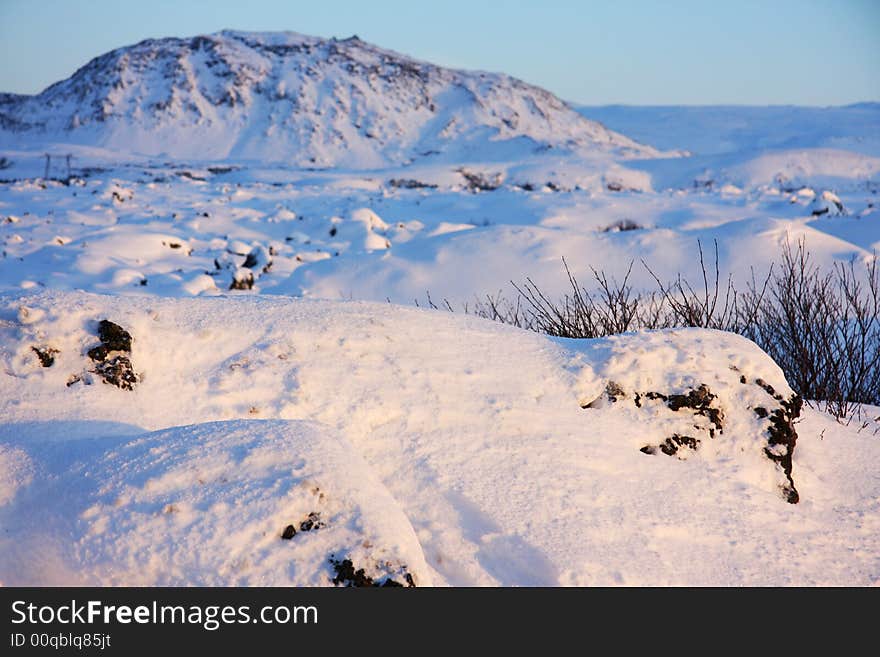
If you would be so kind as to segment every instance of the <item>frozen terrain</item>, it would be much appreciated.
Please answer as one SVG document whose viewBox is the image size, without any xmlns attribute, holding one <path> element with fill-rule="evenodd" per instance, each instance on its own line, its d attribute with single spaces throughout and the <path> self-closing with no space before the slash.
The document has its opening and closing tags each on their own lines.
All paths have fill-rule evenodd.
<svg viewBox="0 0 880 657">
<path fill-rule="evenodd" d="M 0 579 L 3 584 L 316 585 L 359 583 L 417 585 L 870 585 L 880 583 L 880 419 L 847 428 L 801 402 L 771 359 L 741 336 L 694 329 L 628 334 L 590 342 L 555 339 L 468 316 L 414 308 L 413 301 L 446 300 L 456 309 L 529 277 L 551 296 L 568 287 L 561 260 L 587 279 L 590 266 L 621 278 L 632 261 L 636 288 L 655 285 L 642 260 L 661 278 L 700 278 L 696 245 L 718 241 L 721 268 L 739 281 L 770 266 L 785 243 L 802 240 L 818 264 L 873 259 L 880 248 L 880 104 L 831 108 L 579 108 L 509 76 L 444 69 L 352 39 L 327 41 L 295 34 L 224 33 L 192 38 L 152 40 L 105 54 L 35 97 L 0 94 Z"/>
<path fill-rule="evenodd" d="M 4 583 L 321 584 L 333 577 L 329 559 L 347 557 L 374 578 L 412 576 L 416 585 L 871 584 L 878 580 L 880 521 L 879 441 L 808 410 L 798 428 L 792 477 L 801 499 L 787 504 L 788 478 L 766 453 L 772 422 L 754 409 L 772 410 L 792 396 L 779 369 L 756 346 L 734 335 L 695 329 L 623 336 L 600 341 L 560 341 L 479 319 L 390 305 L 258 297 L 173 300 L 49 292 L 4 297 L 0 309 L 3 374 L 0 378 L 4 475 L 0 578 Z M 98 343 L 96 323 L 108 318 L 130 332 L 134 390 L 104 383 L 87 351 Z M 325 526 L 281 539 L 287 524 L 299 524 L 316 512 Z M 673 395 L 687 395 L 702 386 L 711 392 L 699 403 L 672 410 Z M 34 346 L 56 350 L 51 368 L 32 357 Z M 668 437 L 688 435 L 697 443 L 664 450 Z"/>
<path fill-rule="evenodd" d="M 498 189 L 478 191 L 456 167 L 436 165 L 366 172 L 271 169 L 226 163 L 114 164 L 103 155 L 75 156 L 72 179 L 43 180 L 44 157 L 8 151 L 13 165 L 3 173 L 11 181 L 0 186 L 0 286 L 10 288 L 48 287 L 125 294 L 195 295 L 228 293 L 235 275 L 253 278 L 249 291 L 328 298 L 354 298 L 411 303 L 429 293 L 457 305 L 530 276 L 552 293 L 565 286 L 561 257 L 580 273 L 591 266 L 620 275 L 630 261 L 644 259 L 662 278 L 696 274 L 695 245 L 718 239 L 723 267 L 739 275 L 766 268 L 786 241 L 804 240 L 818 262 L 869 258 L 880 246 L 880 215 L 876 207 L 879 158 L 850 152 L 828 153 L 806 150 L 797 155 L 768 153 L 702 180 L 703 169 L 687 171 L 690 159 L 640 160 L 640 169 L 615 161 L 588 162 L 578 159 L 534 158 L 503 163 L 467 163 L 463 171 Z M 675 177 L 682 187 L 664 187 L 656 180 Z M 650 284 L 646 271 L 636 267 L 637 283 Z M 777 180 L 783 170 L 788 179 L 799 175 L 797 184 Z M 838 198 L 842 206 L 822 200 Z"/>
</svg>

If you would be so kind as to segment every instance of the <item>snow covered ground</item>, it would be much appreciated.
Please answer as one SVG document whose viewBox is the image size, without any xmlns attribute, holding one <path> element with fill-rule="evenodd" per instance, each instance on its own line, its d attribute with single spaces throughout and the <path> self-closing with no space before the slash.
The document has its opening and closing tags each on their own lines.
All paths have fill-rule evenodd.
<svg viewBox="0 0 880 657">
<path fill-rule="evenodd" d="M 849 427 L 799 403 L 777 366 L 752 343 L 733 335 L 696 329 L 634 334 L 593 341 L 558 340 L 459 314 L 416 309 L 412 303 L 446 299 L 456 308 L 529 277 L 551 297 L 568 287 L 561 258 L 584 280 L 590 266 L 621 278 L 632 261 L 635 287 L 655 285 L 642 260 L 661 278 L 700 278 L 696 246 L 718 240 L 721 267 L 739 281 L 770 266 L 785 243 L 802 239 L 817 263 L 871 259 L 880 247 L 880 106 L 870 103 L 840 108 L 576 108 L 587 120 L 546 92 L 504 76 L 439 69 L 359 42 L 324 42 L 297 35 L 222 33 L 207 40 L 162 40 L 108 53 L 37 97 L 0 96 L 0 582 L 6 584 L 132 584 L 329 585 L 353 581 L 425 585 L 868 585 L 880 583 L 880 478 L 877 474 L 880 419 Z M 321 89 L 314 106 L 292 103 L 295 66 L 308 70 L 303 89 Z M 293 142 L 270 138 L 285 129 Z"/>
<path fill-rule="evenodd" d="M 70 184 L 42 179 L 45 160 L 37 153 L 7 152 L 13 165 L 1 174 L 14 181 L 0 186 L 0 285 L 7 288 L 47 287 L 113 293 L 185 296 L 228 293 L 237 269 L 248 264 L 255 292 L 410 303 L 430 292 L 435 299 L 446 298 L 458 305 L 530 276 L 551 293 L 567 286 L 560 261 L 563 256 L 577 273 L 592 266 L 621 276 L 630 261 L 643 259 L 663 278 L 697 275 L 696 244 L 719 241 L 722 266 L 738 275 L 765 268 L 777 258 L 782 243 L 803 238 L 819 263 L 869 257 L 880 245 L 880 213 L 876 208 L 880 158 L 856 153 L 807 149 L 796 153 L 769 151 L 710 174 L 687 158 L 629 161 L 549 156 L 503 162 L 429 165 L 374 171 L 268 169 L 246 164 L 134 162 L 115 164 L 96 153 L 75 155 Z M 816 199 L 827 192 L 839 197 L 844 208 L 817 215 Z M 479 192 L 460 170 L 498 188 Z M 652 283 L 641 266 L 635 269 L 637 284 Z M 63 161 L 55 157 L 53 174 L 67 176 Z"/>
<path fill-rule="evenodd" d="M 143 584 L 329 584 L 334 572 L 329 560 L 347 558 L 373 578 L 439 585 L 701 585 L 874 584 L 880 577 L 880 482 L 876 470 L 880 441 L 808 410 L 798 424 L 792 475 L 801 502 L 786 503 L 787 478 L 766 452 L 771 421 L 755 409 L 771 411 L 792 394 L 778 368 L 750 342 L 729 334 L 695 329 L 630 335 L 596 341 L 557 340 L 467 316 L 380 304 L 251 297 L 176 300 L 46 292 L 3 296 L 0 308 L 2 451 L 0 578 L 6 584 L 38 583 Z M 139 380 L 130 392 L 102 382 L 87 351 L 99 343 L 97 323 L 104 318 L 120 325 L 132 335 L 130 359 Z M 710 392 L 700 403 L 672 410 L 673 395 L 688 395 L 702 386 Z M 672 436 L 688 435 L 699 444 L 681 443 L 671 456 L 659 448 Z M 56 349 L 52 366 L 42 368 L 31 347 Z M 300 532 L 310 513 L 319 513 L 323 527 Z M 289 541 L 281 537 L 289 523 L 298 531 Z"/>
</svg>

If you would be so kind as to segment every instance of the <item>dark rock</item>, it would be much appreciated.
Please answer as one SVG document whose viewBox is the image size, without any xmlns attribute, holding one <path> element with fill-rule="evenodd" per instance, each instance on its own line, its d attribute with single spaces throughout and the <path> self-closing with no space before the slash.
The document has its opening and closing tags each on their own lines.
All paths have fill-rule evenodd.
<svg viewBox="0 0 880 657">
<path fill-rule="evenodd" d="M 783 487 L 783 494 L 787 502 L 796 503 L 800 500 L 792 476 L 792 457 L 797 438 L 794 423 L 799 416 L 803 405 L 802 397 L 795 395 L 787 400 L 771 385 L 759 378 L 753 382 L 779 403 L 778 407 L 769 409 L 763 406 L 757 406 L 752 409 L 760 419 L 769 419 L 768 438 L 768 445 L 764 450 L 766 456 L 780 466 L 788 481 Z M 712 406 L 717 397 L 704 384 L 685 394 L 666 395 L 656 392 L 647 392 L 643 396 L 650 400 L 664 401 L 669 409 L 676 412 L 686 409 L 708 418 L 714 427 L 708 430 L 711 439 L 715 437 L 715 432 L 723 433 L 723 417 L 720 409 Z M 668 455 L 675 455 L 683 448 L 697 450 L 701 441 L 693 437 L 674 434 L 658 446 L 646 445 L 639 450 L 646 454 L 655 454 L 659 451 Z M 744 384 L 748 381 L 745 376 L 740 376 L 740 382 Z M 637 397 L 637 407 L 641 399 Z"/>
<path fill-rule="evenodd" d="M 503 178 L 502 174 L 487 175 L 471 171 L 461 168 L 456 170 L 466 181 L 468 190 L 475 193 L 480 192 L 497 190 L 501 185 Z"/>
<path fill-rule="evenodd" d="M 128 332 L 118 325 L 105 319 L 100 321 L 98 329 L 98 335 L 100 340 L 109 351 L 118 351 L 131 352 L 132 337 Z"/>
<path fill-rule="evenodd" d="M 678 434 L 674 434 L 665 440 L 659 447 L 660 451 L 667 455 L 674 455 L 678 452 L 680 448 L 687 448 L 692 450 L 696 450 L 701 442 L 697 439 L 689 436 L 682 436 Z"/>
<path fill-rule="evenodd" d="M 109 353 L 109 349 L 105 345 L 101 344 L 89 350 L 86 354 L 94 361 L 104 361 Z"/>
<path fill-rule="evenodd" d="M 118 387 L 124 390 L 133 390 L 134 385 L 138 382 L 138 377 L 129 358 L 125 356 L 120 355 L 96 364 L 94 372 L 102 377 L 104 382 Z"/>
<path fill-rule="evenodd" d="M 792 476 L 793 464 L 792 460 L 797 438 L 797 434 L 794 428 L 794 422 L 800 415 L 804 401 L 800 396 L 795 394 L 789 400 L 781 402 L 781 407 L 773 411 L 770 416 L 770 426 L 768 430 L 768 442 L 771 447 L 765 448 L 765 454 L 772 460 L 781 466 L 789 483 L 782 490 L 788 502 L 794 504 L 799 503 L 799 494 L 795 486 Z"/>
<path fill-rule="evenodd" d="M 763 407 L 757 407 L 753 409 L 760 418 L 769 418 L 768 439 L 768 447 L 764 449 L 765 456 L 779 465 L 786 477 L 787 483 L 783 488 L 783 493 L 787 502 L 794 504 L 799 502 L 799 494 L 796 489 L 792 475 L 793 464 L 792 459 L 797 437 L 794 424 L 801 412 L 803 404 L 803 400 L 797 393 L 787 400 L 772 387 L 761 378 L 755 380 L 755 384 L 761 388 L 776 401 L 780 403 L 778 407 L 770 411 Z"/>
<path fill-rule="evenodd" d="M 413 576 L 408 572 L 403 573 L 405 585 L 388 576 L 383 580 L 378 580 L 368 576 L 363 568 L 356 569 L 350 558 L 339 560 L 331 556 L 329 561 L 335 571 L 335 576 L 332 580 L 335 586 L 354 587 L 404 587 L 412 588 L 416 587 Z"/>
<path fill-rule="evenodd" d="M 715 437 L 715 429 L 723 433 L 722 415 L 720 409 L 711 406 L 712 402 L 717 398 L 706 385 L 701 384 L 698 388 L 690 391 L 686 395 L 675 394 L 666 397 L 667 406 L 675 412 L 685 408 L 692 410 L 695 415 L 701 415 L 708 418 L 715 428 L 709 430 L 711 439 Z"/>
<path fill-rule="evenodd" d="M 281 538 L 285 540 L 289 540 L 293 538 L 296 534 L 296 530 L 293 525 L 287 525 L 283 531 Z"/>
<path fill-rule="evenodd" d="M 618 399 L 622 398 L 626 396 L 625 392 L 620 385 L 613 381 L 609 381 L 606 385 L 605 390 L 609 400 L 613 403 L 617 403 Z"/>
<path fill-rule="evenodd" d="M 699 415 L 708 418 L 712 426 L 707 429 L 695 424 L 694 428 L 707 431 L 710 438 L 715 439 L 716 432 L 723 433 L 723 416 L 720 409 L 711 405 L 717 398 L 706 385 L 702 384 L 698 388 L 690 390 L 685 394 L 673 394 L 669 395 L 652 391 L 647 392 L 642 395 L 635 393 L 634 401 L 637 407 L 642 408 L 642 397 L 649 400 L 664 402 L 668 408 L 674 412 L 689 410 L 695 415 Z M 674 434 L 659 445 L 646 445 L 640 448 L 640 452 L 651 455 L 656 454 L 658 450 L 668 455 L 676 455 L 682 447 L 696 451 L 700 444 L 700 440 L 691 436 Z"/>
<path fill-rule="evenodd" d="M 333 567 L 335 572 L 335 576 L 332 581 L 336 587 L 340 585 L 347 587 L 370 587 L 374 586 L 374 580 L 370 577 L 366 575 L 363 568 L 355 570 L 353 563 L 350 559 L 338 560 L 331 558 L 330 562 Z"/>
<path fill-rule="evenodd" d="M 59 350 L 49 347 L 40 347 L 32 346 L 31 348 L 36 354 L 40 362 L 42 367 L 47 368 L 52 366 L 55 361 L 55 356 L 59 353 Z"/>
<path fill-rule="evenodd" d="M 300 531 L 309 531 L 316 530 L 326 527 L 325 523 L 320 518 L 320 512 L 310 512 L 307 519 L 300 523 Z"/>
<path fill-rule="evenodd" d="M 623 232 L 643 229 L 643 226 L 629 219 L 622 219 L 611 224 L 601 229 L 601 232 L 605 233 L 612 232 Z"/>
<path fill-rule="evenodd" d="M 98 336 L 102 343 L 86 351 L 89 358 L 96 363 L 93 372 L 101 377 L 104 382 L 118 387 L 124 390 L 133 390 L 134 385 L 138 382 L 139 376 L 134 370 L 131 360 L 126 354 L 131 354 L 132 337 L 130 333 L 117 324 L 105 319 L 99 322 L 98 329 Z"/>
<path fill-rule="evenodd" d="M 246 268 L 254 268 L 257 264 L 257 256 L 252 252 L 248 253 L 242 266 Z"/>
<path fill-rule="evenodd" d="M 249 290 L 253 288 L 254 282 L 254 277 L 252 272 L 248 272 L 244 274 L 236 273 L 229 288 L 231 290 Z"/>
<path fill-rule="evenodd" d="M 423 182 L 413 179 L 389 179 L 389 185 L 394 188 L 415 189 L 436 189 L 438 185 Z"/>
</svg>

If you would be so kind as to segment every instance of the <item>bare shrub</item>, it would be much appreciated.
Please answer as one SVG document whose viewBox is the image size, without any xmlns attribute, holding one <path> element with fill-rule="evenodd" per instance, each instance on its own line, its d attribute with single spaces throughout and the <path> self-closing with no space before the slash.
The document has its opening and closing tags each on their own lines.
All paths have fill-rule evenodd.
<svg viewBox="0 0 880 657">
<path fill-rule="evenodd" d="M 654 279 L 672 315 L 668 322 L 672 326 L 709 328 L 728 331 L 735 330 L 737 322 L 737 313 L 736 306 L 737 294 L 732 281 L 732 277 L 728 276 L 723 295 L 720 280 L 720 270 L 717 240 L 714 244 L 714 277 L 707 270 L 701 242 L 698 241 L 698 247 L 702 277 L 702 289 L 694 287 L 680 275 L 673 283 L 663 284 L 646 263 L 642 263 Z"/>
<path fill-rule="evenodd" d="M 793 247 L 787 243 L 782 250 L 781 261 L 771 266 L 765 277 L 757 278 L 754 271 L 743 292 L 736 289 L 731 275 L 722 280 L 717 242 L 714 249 L 714 263 L 708 265 L 698 242 L 702 278 L 696 286 L 681 276 L 666 284 L 643 262 L 658 287 L 653 291 L 635 291 L 631 285 L 632 261 L 621 281 L 591 267 L 591 290 L 580 284 L 563 258 L 563 265 L 569 290 L 558 298 L 551 298 L 530 277 L 520 284 L 512 283 L 515 294 L 512 300 L 500 291 L 463 306 L 464 312 L 554 336 L 569 338 L 594 338 L 636 330 L 681 327 L 699 327 L 736 332 L 752 340 L 775 360 L 796 392 L 841 420 L 862 419 L 862 404 L 880 405 L 880 275 L 876 255 L 862 268 L 853 260 L 824 270 L 812 260 L 802 240 Z M 451 304 L 445 299 L 442 307 L 453 312 Z M 428 294 L 428 306 L 437 307 Z"/>
<path fill-rule="evenodd" d="M 781 267 L 773 274 L 766 303 L 761 304 L 755 321 L 743 327 L 742 333 L 754 341 L 780 365 L 792 386 L 808 399 L 819 400 L 824 409 L 836 417 L 850 420 L 861 415 L 861 404 L 880 404 L 880 285 L 876 257 L 860 272 L 853 261 L 837 264 L 829 271 L 824 271 L 812 261 L 801 240 L 794 249 L 788 244 L 783 250 Z"/>
</svg>

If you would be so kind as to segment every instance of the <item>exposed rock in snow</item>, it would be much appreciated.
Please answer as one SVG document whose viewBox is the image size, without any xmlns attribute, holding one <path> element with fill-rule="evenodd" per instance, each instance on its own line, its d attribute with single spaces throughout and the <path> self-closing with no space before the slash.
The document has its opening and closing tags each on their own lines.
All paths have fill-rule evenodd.
<svg viewBox="0 0 880 657">
<path fill-rule="evenodd" d="M 59 353 L 58 350 L 48 346 L 33 346 L 32 349 L 35 353 L 43 367 L 50 367 L 54 364 L 55 356 Z"/>
<path fill-rule="evenodd" d="M 100 340 L 100 344 L 89 349 L 87 355 L 94 363 L 93 373 L 98 374 L 104 382 L 118 387 L 124 390 L 132 390 L 139 379 L 138 375 L 134 370 L 130 357 L 132 346 L 132 337 L 129 332 L 118 325 L 106 319 L 102 319 L 98 324 L 98 336 Z"/>
<path fill-rule="evenodd" d="M 249 290 L 253 288 L 255 279 L 254 273 L 251 269 L 244 267 L 237 267 L 232 274 L 232 280 L 228 289 L 233 290 Z"/>
<path fill-rule="evenodd" d="M 268 272 L 272 265 L 272 259 L 268 250 L 263 245 L 257 245 L 248 252 L 242 267 L 258 272 L 262 274 Z"/>
<path fill-rule="evenodd" d="M 707 459 L 727 458 L 754 463 L 753 475 L 762 470 L 760 478 L 779 491 L 786 501 L 797 504 L 799 497 L 792 475 L 792 458 L 797 437 L 793 422 L 799 418 L 802 401 L 788 386 L 782 373 L 752 342 L 732 334 L 680 328 L 673 331 L 611 337 L 598 344 L 612 344 L 613 355 L 599 371 L 608 381 L 600 398 L 583 403 L 584 409 L 611 407 L 611 411 L 622 413 L 631 420 L 650 423 L 641 452 L 651 455 L 660 453 L 682 459 L 692 458 L 696 453 Z"/>
<path fill-rule="evenodd" d="M 848 214 L 840 198 L 831 191 L 826 190 L 815 197 L 810 206 L 811 215 L 818 216 L 826 215 L 829 216 L 842 216 Z"/>
</svg>

